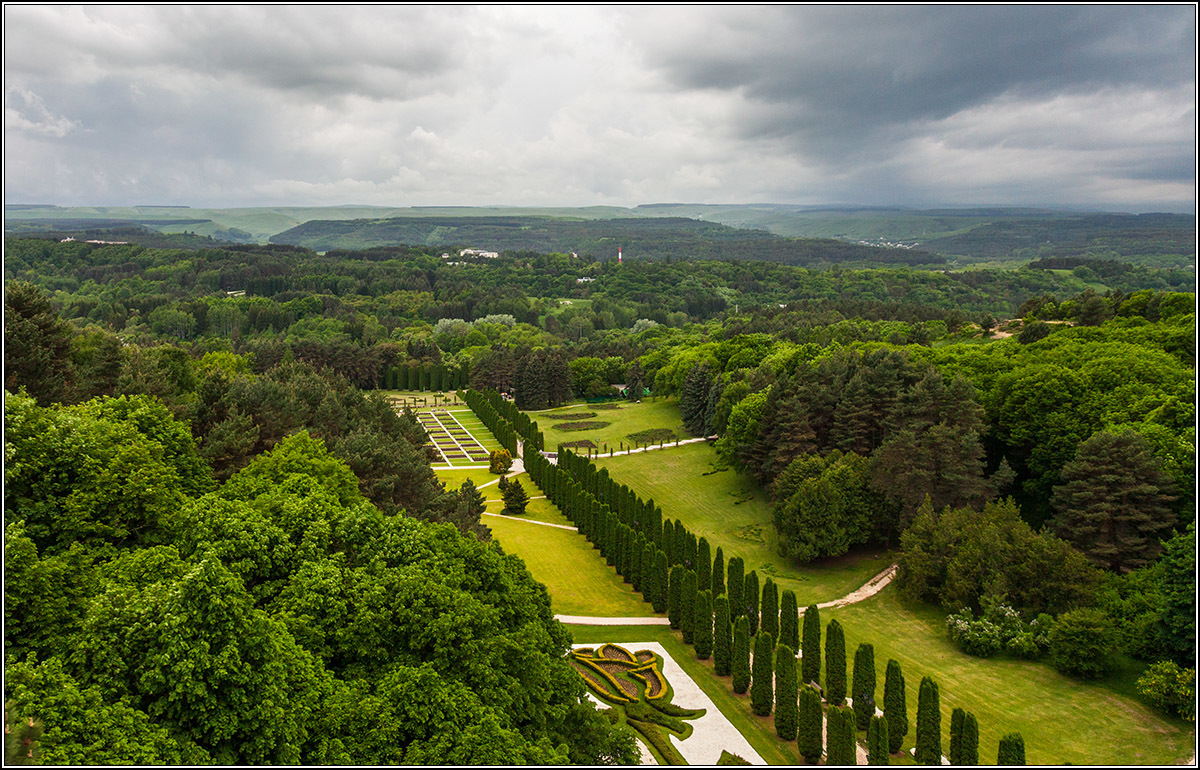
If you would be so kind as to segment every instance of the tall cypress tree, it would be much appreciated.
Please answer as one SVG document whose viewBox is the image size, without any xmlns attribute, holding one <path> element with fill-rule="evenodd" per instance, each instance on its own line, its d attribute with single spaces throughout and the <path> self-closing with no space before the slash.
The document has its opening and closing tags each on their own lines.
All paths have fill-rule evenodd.
<svg viewBox="0 0 1200 770">
<path fill-rule="evenodd" d="M 802 673 L 802 682 L 807 683 L 821 683 L 821 630 L 819 610 L 814 603 L 807 608 L 803 620 Z"/>
<path fill-rule="evenodd" d="M 799 620 L 798 609 L 795 594 L 791 589 L 782 591 L 780 621 L 780 638 L 782 643 L 786 644 L 794 650 L 799 651 Z"/>
<path fill-rule="evenodd" d="M 682 606 L 682 583 L 685 570 L 681 565 L 674 565 L 669 572 L 668 599 L 667 610 L 671 628 L 679 630 L 682 616 L 681 610 Z"/>
<path fill-rule="evenodd" d="M 714 558 L 711 572 L 712 590 L 714 596 L 719 596 L 726 593 L 725 582 L 725 562 L 722 548 L 719 545 L 716 550 L 716 554 Z"/>
<path fill-rule="evenodd" d="M 837 619 L 831 620 L 826 630 L 825 662 L 826 668 L 826 684 L 825 695 L 827 703 L 838 706 L 843 704 L 847 693 L 845 648 L 844 633 Z"/>
<path fill-rule="evenodd" d="M 961 759 L 961 765 L 979 765 L 978 748 L 978 727 L 975 715 L 968 711 L 964 719 L 962 736 Z"/>
<path fill-rule="evenodd" d="M 855 765 L 857 760 L 856 743 L 853 711 L 848 707 L 830 706 L 827 712 L 828 725 L 827 752 L 827 765 Z"/>
<path fill-rule="evenodd" d="M 681 603 L 680 614 L 680 628 L 685 644 L 693 644 L 695 627 L 694 618 L 697 599 L 696 580 L 695 571 L 685 568 L 681 586 L 680 599 Z"/>
<path fill-rule="evenodd" d="M 799 725 L 797 738 L 799 751 L 808 763 L 815 764 L 819 761 L 823 750 L 823 714 L 820 694 L 812 686 L 804 685 L 799 688 L 799 700 L 798 704 L 799 720 Z"/>
<path fill-rule="evenodd" d="M 729 599 L 731 616 L 736 623 L 736 618 L 745 616 L 745 605 L 743 600 L 744 584 L 744 563 L 741 557 L 732 556 L 728 558 L 727 575 L 727 595 Z"/>
<path fill-rule="evenodd" d="M 900 751 L 903 740 L 909 729 L 909 723 L 907 715 L 905 682 L 900 664 L 892 658 L 888 663 L 886 674 L 883 711 L 888 722 L 889 748 L 892 754 Z"/>
<path fill-rule="evenodd" d="M 719 676 L 728 676 L 731 672 L 733 652 L 732 625 L 730 621 L 728 598 L 723 594 L 714 599 L 714 659 L 715 673 Z"/>
<path fill-rule="evenodd" d="M 949 753 L 948 757 L 951 764 L 956 765 L 962 764 L 961 758 L 962 738 L 963 726 L 965 718 L 965 711 L 961 708 L 955 707 L 952 712 L 950 728 Z"/>
<path fill-rule="evenodd" d="M 652 544 L 645 541 L 644 537 L 639 537 L 639 541 L 642 545 L 642 555 L 638 577 L 638 584 L 636 588 L 643 596 L 646 601 L 653 602 L 654 592 L 654 549 Z"/>
<path fill-rule="evenodd" d="M 884 717 L 872 716 L 869 722 L 868 735 L 868 765 L 890 765 L 888 727 L 888 723 Z"/>
<path fill-rule="evenodd" d="M 711 594 L 706 588 L 698 593 L 693 613 L 693 643 L 697 659 L 706 660 L 711 656 L 714 644 L 713 616 Z"/>
<path fill-rule="evenodd" d="M 749 689 L 751 676 L 750 661 L 750 639 L 747 620 L 743 616 L 738 618 L 735 624 L 733 641 L 732 682 L 733 691 L 738 694 L 744 694 Z"/>
<path fill-rule="evenodd" d="M 1013 733 L 1003 737 L 1000 741 L 999 746 L 997 764 L 1005 766 L 1026 765 L 1025 750 L 1022 736 L 1018 733 Z"/>
<path fill-rule="evenodd" d="M 780 644 L 775 651 L 775 724 L 777 735 L 781 740 L 790 741 L 796 738 L 798 726 L 797 701 L 797 666 L 794 651 L 785 644 Z"/>
<path fill-rule="evenodd" d="M 667 559 L 665 553 L 661 550 L 655 550 L 654 577 L 655 593 L 652 599 L 653 607 L 656 613 L 662 613 L 667 611 L 668 586 L 669 584 Z"/>
<path fill-rule="evenodd" d="M 710 549 L 710 545 L 707 539 L 702 537 L 698 542 L 695 569 L 697 573 L 697 582 L 698 590 L 711 590 L 712 577 L 711 579 L 712 559 Z"/>
<path fill-rule="evenodd" d="M 779 638 L 779 599 L 778 588 L 769 576 L 763 585 L 761 607 L 761 619 L 760 623 L 761 627 L 775 638 Z"/>
<path fill-rule="evenodd" d="M 940 705 L 937 684 L 930 677 L 923 677 L 920 687 L 918 702 L 916 733 L 916 750 L 915 757 L 917 764 L 932 765 L 941 765 Z"/>
<path fill-rule="evenodd" d="M 760 620 L 759 615 L 759 582 L 757 572 L 752 570 L 745 576 L 743 595 L 743 599 L 746 603 L 745 612 L 749 622 L 750 631 L 752 635 L 757 634 Z"/>
<path fill-rule="evenodd" d="M 875 715 L 875 702 L 876 680 L 873 645 L 869 644 L 860 644 L 856 651 L 853 674 L 852 691 L 853 705 L 856 717 L 856 727 L 861 730 L 866 730 L 869 726 L 871 717 Z"/>
<path fill-rule="evenodd" d="M 771 713 L 774 700 L 774 685 L 773 680 L 774 668 L 772 656 L 774 649 L 774 640 L 769 633 L 761 631 L 755 637 L 753 665 L 753 682 L 751 688 L 751 701 L 752 711 L 759 716 L 765 716 Z"/>
</svg>

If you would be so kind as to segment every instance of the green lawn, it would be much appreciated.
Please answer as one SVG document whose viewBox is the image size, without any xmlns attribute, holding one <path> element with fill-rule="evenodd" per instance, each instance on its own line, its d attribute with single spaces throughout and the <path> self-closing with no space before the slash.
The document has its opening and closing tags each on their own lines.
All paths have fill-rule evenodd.
<svg viewBox="0 0 1200 770">
<path fill-rule="evenodd" d="M 611 617 L 654 617 L 653 608 L 609 567 L 587 540 L 576 532 L 544 526 L 513 518 L 486 516 L 482 519 L 506 553 L 516 554 L 523 559 L 534 578 L 546 586 L 555 614 Z"/>
<path fill-rule="evenodd" d="M 1059 674 L 1046 664 L 1005 658 L 983 659 L 964 654 L 950 642 L 945 631 L 944 614 L 933 606 L 911 607 L 901 602 L 893 585 L 874 597 L 861 603 L 834 610 L 821 610 L 822 626 L 835 617 L 845 629 L 848 670 L 852 671 L 854 652 L 860 642 L 872 643 L 875 649 L 878 703 L 882 703 L 884 675 L 890 657 L 900 662 L 906 681 L 910 728 L 904 747 L 914 746 L 917 699 L 921 678 L 929 675 L 938 683 L 942 715 L 943 753 L 948 753 L 950 715 L 955 706 L 973 712 L 978 719 L 980 762 L 994 765 L 1000 737 L 1012 731 L 1023 734 L 1029 764 L 1173 764 L 1189 758 L 1194 740 L 1192 730 L 1182 722 L 1170 720 L 1139 701 L 1118 693 L 1137 672 L 1126 670 L 1116 673 L 1112 681 L 1089 685 Z"/>
<path fill-rule="evenodd" d="M 554 410 L 528 413 L 530 417 L 536 420 L 544 435 L 546 451 L 553 451 L 561 443 L 589 440 L 601 450 L 607 445 L 609 449 L 619 450 L 623 441 L 626 449 L 631 446 L 627 435 L 647 430 L 658 429 L 672 430 L 679 438 L 689 438 L 690 434 L 684 430 L 677 403 L 673 398 L 635 403 L 624 401 L 612 401 L 607 403 L 617 405 L 618 409 L 604 409 L 581 402 Z M 553 429 L 555 424 L 580 421 L 609 423 L 606 427 L 579 431 L 566 431 Z M 584 420 L 555 418 L 556 413 L 576 413 L 593 412 L 597 415 Z"/>
<path fill-rule="evenodd" d="M 793 589 L 801 606 L 838 598 L 858 588 L 893 562 L 890 554 L 866 551 L 807 565 L 787 561 L 777 553 L 777 540 L 770 503 L 765 493 L 752 478 L 729 469 L 712 472 L 718 461 L 716 452 L 710 445 L 700 443 L 630 455 L 598 459 L 598 466 L 607 468 L 614 479 L 629 486 L 644 499 L 653 499 L 663 510 L 665 518 L 678 518 L 693 532 L 708 539 L 714 553 L 719 545 L 727 558 L 741 555 L 748 571 L 757 570 L 761 583 L 768 575 L 783 589 Z"/>
<path fill-rule="evenodd" d="M 678 632 L 664 626 L 593 626 L 567 625 L 576 643 L 583 644 L 658 642 L 664 647 L 762 757 L 771 765 L 790 765 L 803 764 L 803 759 L 798 753 L 795 742 L 782 743 L 774 732 L 774 716 L 758 717 L 751 712 L 749 694 L 743 696 L 735 695 L 732 690 L 730 677 L 717 677 L 712 660 L 698 661 L 691 646 L 684 645 Z"/>
</svg>

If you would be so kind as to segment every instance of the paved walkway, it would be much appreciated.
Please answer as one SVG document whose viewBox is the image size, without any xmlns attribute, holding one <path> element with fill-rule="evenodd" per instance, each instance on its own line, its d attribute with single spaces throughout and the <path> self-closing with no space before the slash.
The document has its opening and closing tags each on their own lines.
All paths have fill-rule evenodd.
<svg viewBox="0 0 1200 770">
<path fill-rule="evenodd" d="M 571 526 L 538 521 L 514 516 L 510 516 L 503 514 L 484 512 L 480 515 L 485 516 L 499 517 L 514 521 L 520 521 L 525 523 L 551 527 L 563 529 L 576 532 L 578 531 L 576 527 Z"/>
</svg>

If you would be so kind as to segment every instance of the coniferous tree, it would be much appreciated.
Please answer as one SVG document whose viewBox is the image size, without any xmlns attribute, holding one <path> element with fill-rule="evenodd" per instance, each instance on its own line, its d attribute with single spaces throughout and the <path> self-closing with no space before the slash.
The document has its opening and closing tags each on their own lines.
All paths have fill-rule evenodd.
<svg viewBox="0 0 1200 770">
<path fill-rule="evenodd" d="M 819 760 L 823 751 L 823 714 L 820 695 L 815 688 L 805 685 L 799 688 L 799 700 L 798 704 L 799 724 L 797 739 L 799 752 L 809 764 L 816 764 Z"/>
<path fill-rule="evenodd" d="M 743 593 L 743 599 L 746 603 L 745 614 L 749 622 L 751 635 L 757 634 L 760 620 L 759 611 L 759 605 L 760 593 L 758 576 L 755 570 L 751 570 L 745 577 Z"/>
<path fill-rule="evenodd" d="M 695 567 L 697 574 L 697 585 L 699 590 L 711 590 L 711 584 L 712 580 L 711 575 L 712 563 L 709 543 L 706 538 L 701 537 L 698 542 L 696 561 Z"/>
<path fill-rule="evenodd" d="M 962 736 L 961 757 L 960 765 L 979 765 L 978 748 L 978 725 L 975 715 L 968 711 L 964 719 Z"/>
<path fill-rule="evenodd" d="M 950 727 L 949 750 L 948 758 L 952 765 L 962 765 L 961 756 L 963 726 L 965 717 L 965 712 L 962 708 L 956 707 L 952 712 Z"/>
<path fill-rule="evenodd" d="M 827 711 L 827 757 L 826 764 L 844 766 L 855 765 L 857 761 L 856 743 L 853 711 L 848 707 L 830 706 Z"/>
<path fill-rule="evenodd" d="M 924 677 L 921 683 L 919 692 L 916 731 L 916 750 L 915 757 L 917 764 L 932 765 L 940 765 L 941 759 L 940 707 L 937 684 L 930 677 Z"/>
<path fill-rule="evenodd" d="M 896 660 L 892 659 L 888 663 L 886 674 L 884 697 L 884 713 L 889 725 L 888 733 L 891 753 L 898 752 L 909 729 L 906 702 L 905 682 L 900 665 Z"/>
<path fill-rule="evenodd" d="M 821 684 L 821 629 L 819 611 L 815 603 L 806 609 L 803 620 L 802 671 L 802 680 L 805 684 L 812 683 Z"/>
<path fill-rule="evenodd" d="M 693 644 L 695 627 L 694 619 L 697 600 L 696 579 L 695 572 L 690 569 L 685 569 L 681 585 L 680 600 L 681 604 L 680 611 L 680 628 L 685 644 Z"/>
<path fill-rule="evenodd" d="M 725 562 L 722 548 L 719 545 L 716 550 L 716 554 L 713 561 L 711 573 L 711 587 L 714 596 L 719 596 L 726 593 L 725 582 Z"/>
<path fill-rule="evenodd" d="M 653 608 L 656 613 L 662 613 L 667 611 L 668 589 L 669 580 L 667 559 L 664 551 L 656 549 L 654 565 L 654 595 L 652 599 Z"/>
<path fill-rule="evenodd" d="M 504 505 L 502 512 L 507 515 L 523 515 L 530 498 L 518 479 L 514 479 L 507 483 L 502 494 Z"/>
<path fill-rule="evenodd" d="M 667 611 L 671 629 L 679 629 L 682 617 L 682 586 L 685 569 L 680 565 L 675 565 L 670 569 L 669 578 Z"/>
<path fill-rule="evenodd" d="M 797 651 L 800 649 L 798 609 L 795 594 L 791 589 L 782 591 L 780 619 L 780 641 Z"/>
<path fill-rule="evenodd" d="M 1057 513 L 1050 523 L 1054 531 L 1081 551 L 1094 563 L 1118 574 L 1153 562 L 1162 552 L 1162 539 L 1170 536 L 1175 520 L 1171 510 L 1173 483 L 1164 473 L 1147 440 L 1134 430 L 1115 432 L 1099 431 L 1079 446 L 1075 458 L 1063 467 L 1061 473 L 1063 484 L 1053 490 L 1053 505 Z"/>
<path fill-rule="evenodd" d="M 888 723 L 884 717 L 872 716 L 869 722 L 868 735 L 868 765 L 890 765 Z"/>
<path fill-rule="evenodd" d="M 741 557 L 730 557 L 728 564 L 728 578 L 725 583 L 727 596 L 730 597 L 730 612 L 735 622 L 739 618 L 745 618 L 746 610 L 745 602 L 741 601 L 746 587 L 745 582 L 744 564 Z"/>
<path fill-rule="evenodd" d="M 769 633 L 761 631 L 755 637 L 751 694 L 751 704 L 753 712 L 760 716 L 765 716 L 771 713 L 774 700 L 774 685 L 773 680 L 774 668 L 772 656 L 774 649 L 774 640 Z"/>
<path fill-rule="evenodd" d="M 826 630 L 825 661 L 826 668 L 825 687 L 825 698 L 828 704 L 840 706 L 844 701 L 847 693 L 845 648 L 844 633 L 837 619 L 831 620 Z"/>
<path fill-rule="evenodd" d="M 718 676 L 729 676 L 731 669 L 733 652 L 732 625 L 730 621 L 728 598 L 723 594 L 714 599 L 714 649 L 713 653 L 715 672 Z"/>
<path fill-rule="evenodd" d="M 852 696 L 856 719 L 856 727 L 861 730 L 867 730 L 871 718 L 875 713 L 875 701 L 876 679 L 873 644 L 860 644 L 855 653 L 852 687 Z"/>
<path fill-rule="evenodd" d="M 1026 765 L 1024 740 L 1019 733 L 1013 733 L 1003 737 L 1000 741 L 999 746 L 997 764 L 1003 766 Z"/>
<path fill-rule="evenodd" d="M 733 691 L 738 694 L 745 694 L 750 685 L 751 676 L 750 659 L 750 638 L 747 619 L 743 616 L 736 619 L 733 640 L 732 683 Z"/>
<path fill-rule="evenodd" d="M 638 582 L 634 588 L 643 594 L 646 601 L 653 602 L 654 590 L 654 549 L 652 544 L 645 541 L 644 537 L 639 536 L 638 541 L 642 547 L 642 554 L 638 576 Z"/>
<path fill-rule="evenodd" d="M 760 624 L 762 629 L 766 631 L 776 638 L 780 637 L 779 620 L 779 599 L 778 588 L 769 576 L 763 585 L 761 607 L 760 611 L 761 619 Z"/>
<path fill-rule="evenodd" d="M 693 613 L 693 644 L 697 660 L 707 660 L 713 653 L 714 639 L 713 616 L 711 594 L 710 590 L 706 589 L 698 593 Z"/>
<path fill-rule="evenodd" d="M 777 735 L 781 740 L 792 741 L 797 737 L 798 719 L 797 663 L 793 650 L 786 645 L 780 644 L 775 651 L 775 724 Z"/>
</svg>

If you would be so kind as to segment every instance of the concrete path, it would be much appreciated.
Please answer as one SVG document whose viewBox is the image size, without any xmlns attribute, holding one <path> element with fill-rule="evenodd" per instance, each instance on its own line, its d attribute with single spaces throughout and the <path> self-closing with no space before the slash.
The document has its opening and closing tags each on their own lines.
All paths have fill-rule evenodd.
<svg viewBox="0 0 1200 770">
<path fill-rule="evenodd" d="M 669 619 L 665 617 L 601 617 L 585 616 L 555 615 L 555 619 L 562 623 L 576 625 L 623 626 L 654 625 L 669 625 Z"/>
<path fill-rule="evenodd" d="M 509 516 L 504 514 L 484 512 L 480 515 L 485 516 L 498 517 L 514 521 L 518 521 L 526 523 L 557 528 L 577 532 L 577 528 L 572 526 L 539 521 L 513 516 Z"/>
</svg>

